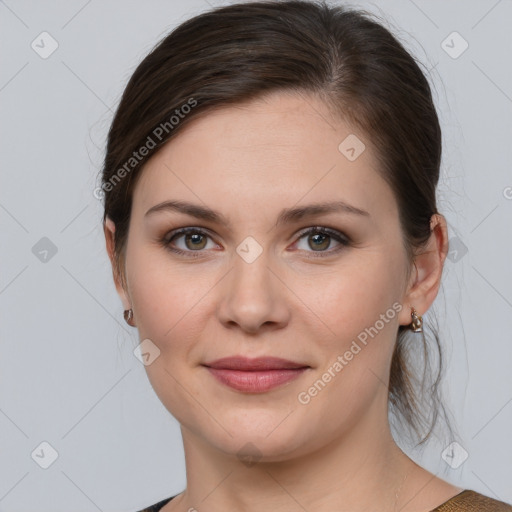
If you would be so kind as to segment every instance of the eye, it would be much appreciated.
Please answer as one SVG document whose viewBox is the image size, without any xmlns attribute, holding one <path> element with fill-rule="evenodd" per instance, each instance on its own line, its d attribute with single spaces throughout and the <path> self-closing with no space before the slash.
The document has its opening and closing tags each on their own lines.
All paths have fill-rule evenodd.
<svg viewBox="0 0 512 512">
<path fill-rule="evenodd" d="M 301 232 L 298 242 L 299 246 L 298 249 L 322 254 L 316 254 L 313 256 L 323 256 L 325 252 L 329 255 L 339 251 L 350 244 L 349 239 L 340 232 L 329 228 L 317 226 L 318 227 L 313 227 Z M 333 240 L 337 242 L 338 246 L 331 250 L 326 250 L 331 247 Z M 300 242 L 305 239 L 306 248 L 304 247 L 300 247 Z"/>
<path fill-rule="evenodd" d="M 210 235 L 201 229 L 192 227 L 186 227 L 170 233 L 171 236 L 167 235 L 162 241 L 164 247 L 173 252 L 180 254 L 185 254 L 195 256 L 197 254 L 189 254 L 196 252 L 196 253 L 201 252 L 202 249 L 210 249 L 216 247 L 216 243 L 213 243 L 213 247 L 207 245 L 208 239 L 211 239 Z"/>
</svg>

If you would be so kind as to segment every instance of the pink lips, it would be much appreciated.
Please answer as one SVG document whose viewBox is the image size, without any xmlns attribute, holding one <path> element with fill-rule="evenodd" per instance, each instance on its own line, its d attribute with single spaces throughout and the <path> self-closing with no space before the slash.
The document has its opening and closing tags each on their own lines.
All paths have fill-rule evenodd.
<svg viewBox="0 0 512 512">
<path fill-rule="evenodd" d="M 304 372 L 310 366 L 279 358 L 269 357 L 263 357 L 252 359 L 239 356 L 224 358 L 204 364 L 212 374 L 215 377 L 221 382 L 237 390 L 252 393 L 264 392 L 279 386 L 296 378 Z"/>
</svg>

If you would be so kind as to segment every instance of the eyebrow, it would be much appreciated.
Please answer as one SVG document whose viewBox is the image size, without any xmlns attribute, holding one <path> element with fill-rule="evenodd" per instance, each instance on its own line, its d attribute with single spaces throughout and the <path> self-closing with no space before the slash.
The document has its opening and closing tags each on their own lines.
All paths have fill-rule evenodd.
<svg viewBox="0 0 512 512">
<path fill-rule="evenodd" d="M 343 201 L 336 201 L 332 202 L 328 202 L 312 204 L 300 207 L 283 209 L 279 215 L 275 226 L 288 223 L 296 222 L 304 218 L 331 213 L 342 213 L 370 217 L 369 212 L 351 205 Z M 184 201 L 176 201 L 170 200 L 158 204 L 150 208 L 145 214 L 146 217 L 157 212 L 166 211 L 173 211 L 185 214 L 199 219 L 229 226 L 230 224 L 226 217 L 221 213 L 206 207 Z"/>
</svg>

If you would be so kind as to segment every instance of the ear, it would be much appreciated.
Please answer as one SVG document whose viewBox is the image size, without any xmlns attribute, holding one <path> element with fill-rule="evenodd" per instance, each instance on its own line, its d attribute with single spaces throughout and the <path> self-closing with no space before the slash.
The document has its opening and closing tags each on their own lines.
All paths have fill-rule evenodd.
<svg viewBox="0 0 512 512">
<path fill-rule="evenodd" d="M 114 243 L 115 239 L 115 223 L 107 216 L 104 223 L 104 231 L 107 251 L 111 264 L 115 286 L 123 304 L 125 310 L 131 308 L 131 302 L 123 286 L 119 273 L 115 259 Z"/>
<path fill-rule="evenodd" d="M 431 231 L 431 235 L 423 252 L 417 255 L 414 260 L 415 271 L 412 272 L 407 291 L 403 301 L 404 308 L 401 310 L 399 321 L 401 325 L 408 325 L 412 322 L 411 315 L 411 307 L 414 307 L 418 315 L 423 315 L 430 307 L 437 295 L 440 285 L 444 263 L 448 252 L 448 239 L 447 224 L 443 215 L 436 213 L 431 218 L 430 227 Z"/>
</svg>

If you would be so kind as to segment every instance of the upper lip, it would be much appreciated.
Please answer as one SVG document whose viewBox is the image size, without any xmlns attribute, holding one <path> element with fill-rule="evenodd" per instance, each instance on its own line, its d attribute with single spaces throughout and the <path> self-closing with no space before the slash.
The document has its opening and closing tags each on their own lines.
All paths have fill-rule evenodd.
<svg viewBox="0 0 512 512">
<path fill-rule="evenodd" d="M 264 370 L 287 369 L 295 369 L 308 367 L 308 365 L 280 358 L 272 357 L 267 357 L 249 358 L 241 356 L 232 356 L 223 358 L 202 364 L 208 367 L 220 369 L 228 369 L 244 371 Z"/>
</svg>

